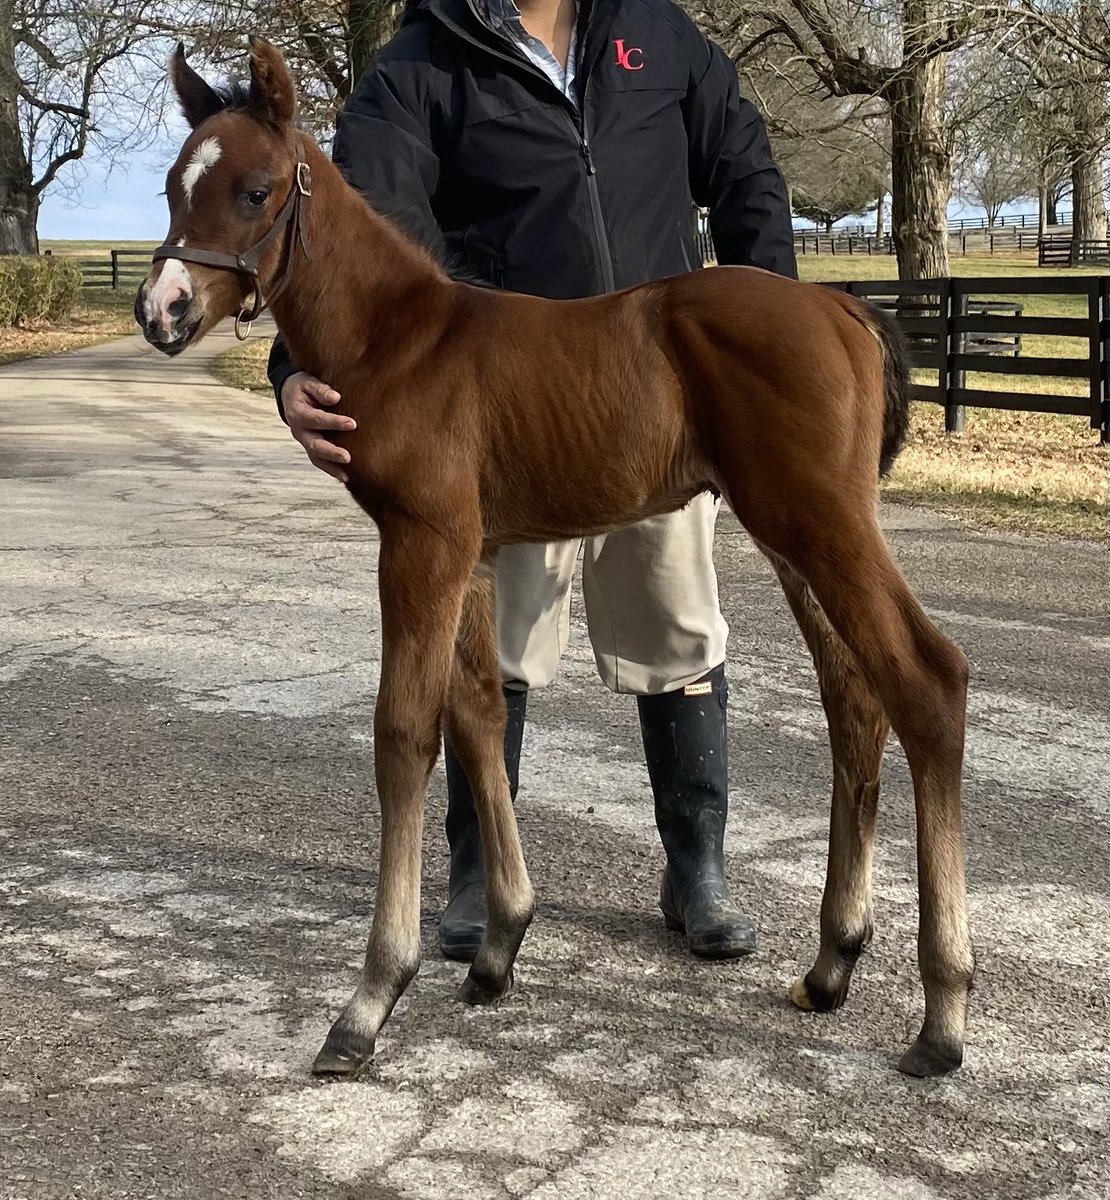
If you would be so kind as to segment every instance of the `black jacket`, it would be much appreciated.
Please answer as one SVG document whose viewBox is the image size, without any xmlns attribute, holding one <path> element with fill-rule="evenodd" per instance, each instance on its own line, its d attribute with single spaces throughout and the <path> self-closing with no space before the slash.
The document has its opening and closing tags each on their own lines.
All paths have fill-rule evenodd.
<svg viewBox="0 0 1110 1200">
<path fill-rule="evenodd" d="M 476 0 L 409 0 L 400 29 L 361 78 L 337 124 L 333 156 L 349 181 L 374 205 L 468 273 L 499 287 L 558 299 L 593 295 L 688 271 L 699 264 L 692 233 L 691 201 L 708 208 L 718 261 L 796 275 L 791 219 L 783 178 L 773 162 L 762 120 L 753 105 L 739 96 L 734 66 L 671 0 L 597 0 L 580 8 L 576 108 L 539 69 L 477 17 Z M 279 337 L 268 370 L 276 392 L 294 370 Z"/>
</svg>

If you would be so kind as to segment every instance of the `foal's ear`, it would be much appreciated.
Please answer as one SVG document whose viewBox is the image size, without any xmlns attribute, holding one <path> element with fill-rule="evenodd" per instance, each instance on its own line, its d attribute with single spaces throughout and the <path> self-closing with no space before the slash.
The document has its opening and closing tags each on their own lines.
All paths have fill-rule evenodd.
<svg viewBox="0 0 1110 1200">
<path fill-rule="evenodd" d="M 283 126 L 292 122 L 296 109 L 295 89 L 291 74 L 281 54 L 271 43 L 259 37 L 250 36 L 250 73 L 251 77 L 250 108 L 255 115 L 273 125 Z"/>
<path fill-rule="evenodd" d="M 224 107 L 224 102 L 211 86 L 187 63 L 184 44 L 179 42 L 170 60 L 170 77 L 184 115 L 191 127 L 195 128 Z"/>
</svg>

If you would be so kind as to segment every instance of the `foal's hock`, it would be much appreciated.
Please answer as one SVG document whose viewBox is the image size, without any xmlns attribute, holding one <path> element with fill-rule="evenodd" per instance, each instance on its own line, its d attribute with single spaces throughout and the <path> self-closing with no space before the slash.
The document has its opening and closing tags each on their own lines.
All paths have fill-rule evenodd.
<svg viewBox="0 0 1110 1200">
<path fill-rule="evenodd" d="M 817 667 L 835 763 L 829 853 L 817 962 L 789 991 L 798 1007 L 825 1011 L 843 1004 L 857 958 L 872 937 L 871 860 L 881 761 L 890 726 L 901 739 L 912 773 L 917 814 L 923 1028 L 899 1065 L 913 1075 L 939 1075 L 960 1065 L 973 958 L 966 918 L 960 795 L 967 669 L 963 654 L 933 627 L 893 562 L 876 520 L 877 482 L 902 445 L 907 415 L 907 369 L 896 332 L 880 314 L 853 298 L 744 267 L 707 270 L 591 299 L 555 302 L 455 283 L 427 253 L 366 205 L 309 138 L 294 129 L 294 82 L 276 49 L 253 40 L 250 91 L 216 92 L 191 70 L 180 47 L 172 64 L 173 82 L 192 131 L 168 175 L 171 228 L 135 304 L 148 341 L 174 355 L 228 316 L 251 317 L 267 298 L 296 363 L 336 387 L 358 430 L 336 437 L 350 451 L 349 491 L 380 528 L 381 678 L 375 717 L 376 777 L 382 815 L 380 878 L 365 967 L 353 998 L 333 1026 L 313 1068 L 320 1073 L 355 1074 L 372 1056 L 376 1035 L 418 967 L 421 834 L 425 789 L 443 731 L 450 737 L 476 797 L 487 867 L 488 932 L 461 992 L 473 1004 L 504 995 L 534 906 L 501 758 L 504 715 L 495 644 L 492 565 L 499 545 L 592 534 L 677 508 L 707 488 L 725 497 L 777 573 Z"/>
</svg>

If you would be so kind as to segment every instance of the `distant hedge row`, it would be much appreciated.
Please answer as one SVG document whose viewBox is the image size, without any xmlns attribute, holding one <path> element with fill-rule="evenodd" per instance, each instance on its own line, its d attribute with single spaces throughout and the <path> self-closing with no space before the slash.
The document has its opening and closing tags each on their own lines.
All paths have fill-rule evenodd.
<svg viewBox="0 0 1110 1200">
<path fill-rule="evenodd" d="M 76 264 L 60 258 L 29 256 L 0 257 L 0 326 L 12 326 L 23 322 L 59 319 L 69 314 L 80 293 L 82 278 L 80 270 Z"/>
</svg>

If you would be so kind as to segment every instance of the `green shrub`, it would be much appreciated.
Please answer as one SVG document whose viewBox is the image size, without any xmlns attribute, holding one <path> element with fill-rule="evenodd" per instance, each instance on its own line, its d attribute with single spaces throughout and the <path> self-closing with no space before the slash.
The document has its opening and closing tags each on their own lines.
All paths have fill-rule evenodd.
<svg viewBox="0 0 1110 1200">
<path fill-rule="evenodd" d="M 61 258 L 30 256 L 0 257 L 0 326 L 11 326 L 25 322 L 60 319 L 70 313 L 81 289 L 81 272 L 77 264 Z"/>
</svg>

